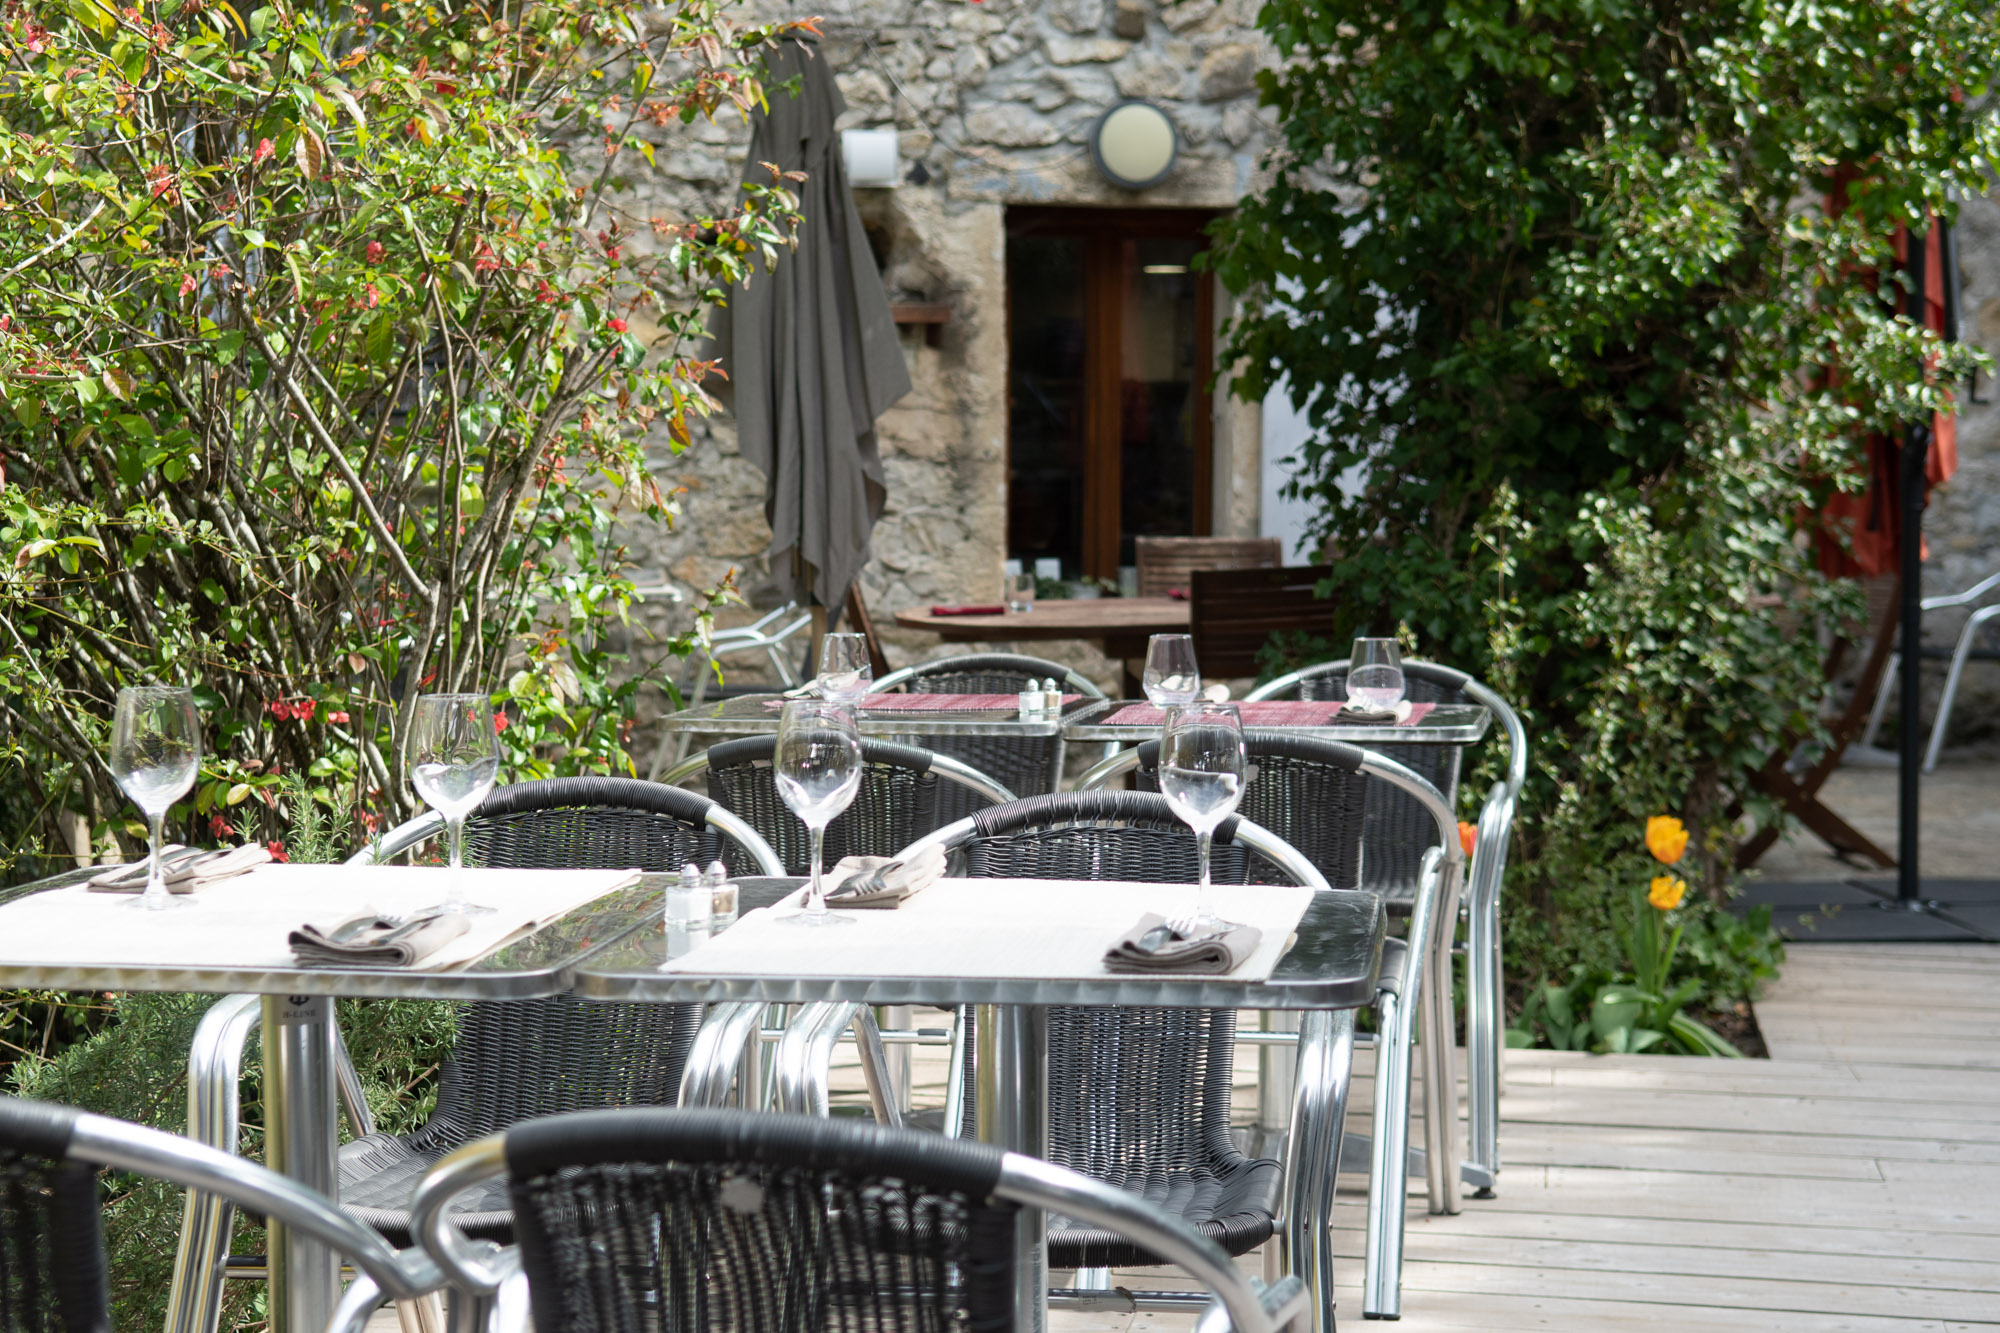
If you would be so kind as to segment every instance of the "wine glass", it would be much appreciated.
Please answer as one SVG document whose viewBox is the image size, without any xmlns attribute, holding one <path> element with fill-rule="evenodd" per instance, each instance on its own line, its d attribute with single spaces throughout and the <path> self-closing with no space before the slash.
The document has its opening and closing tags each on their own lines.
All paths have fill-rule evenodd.
<svg viewBox="0 0 2000 1333">
<path fill-rule="evenodd" d="M 1150 638 L 1143 671 L 1143 688 L 1147 698 L 1156 708 L 1165 709 L 1173 705 L 1193 702 L 1201 696 L 1202 687 L 1192 636 L 1187 634 L 1156 634 Z"/>
<path fill-rule="evenodd" d="M 829 702 L 854 706 L 867 696 L 873 680 L 872 666 L 866 636 L 859 633 L 830 633 L 824 636 L 817 680 L 821 697 Z"/>
<path fill-rule="evenodd" d="M 1396 639 L 1359 637 L 1355 640 L 1351 652 L 1346 687 L 1348 697 L 1359 707 L 1380 710 L 1392 710 L 1404 699 L 1405 681 Z"/>
<path fill-rule="evenodd" d="M 477 693 L 422 695 L 417 699 L 406 748 L 412 786 L 418 795 L 445 819 L 448 831 L 451 873 L 445 901 L 433 910 L 468 915 L 488 913 L 492 908 L 471 903 L 465 896 L 462 851 L 464 821 L 496 784 L 499 757 L 493 710 L 488 695 Z"/>
<path fill-rule="evenodd" d="M 844 706 L 816 700 L 798 700 L 785 703 L 773 757 L 776 784 L 785 803 L 810 831 L 812 846 L 810 887 L 804 908 L 782 919 L 796 924 L 814 926 L 850 924 L 852 919 L 826 911 L 822 874 L 824 830 L 853 801 L 863 774 L 860 740 L 853 713 Z"/>
<path fill-rule="evenodd" d="M 201 752 L 199 721 L 190 689 L 155 685 L 122 688 L 118 693 L 111 738 L 110 769 L 117 784 L 148 818 L 149 859 L 146 889 L 135 905 L 151 911 L 194 906 L 193 897 L 176 897 L 166 887 L 161 858 L 163 818 L 174 802 L 190 790 L 197 775 Z"/>
<path fill-rule="evenodd" d="M 1159 788 L 1174 814 L 1196 831 L 1198 843 L 1200 892 L 1195 917 L 1196 930 L 1216 929 L 1230 924 L 1215 915 L 1209 901 L 1211 894 L 1210 856 L 1214 829 L 1238 807 L 1246 777 L 1247 762 L 1240 714 L 1237 704 L 1197 701 L 1169 707 L 1163 729 L 1158 771 Z"/>
</svg>

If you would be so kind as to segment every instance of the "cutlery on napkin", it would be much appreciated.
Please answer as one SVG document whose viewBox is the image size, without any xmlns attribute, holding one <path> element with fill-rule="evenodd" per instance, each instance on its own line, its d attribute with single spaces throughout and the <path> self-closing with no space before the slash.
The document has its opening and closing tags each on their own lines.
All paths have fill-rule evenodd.
<svg viewBox="0 0 2000 1333">
<path fill-rule="evenodd" d="M 881 857 L 848 856 L 834 866 L 831 872 L 836 884 L 827 894 L 828 906 L 864 908 L 894 908 L 941 878 L 946 864 L 946 855 L 942 847 L 933 846 L 908 862 Z"/>
<path fill-rule="evenodd" d="M 1350 701 L 1342 704 L 1331 720 L 1335 723 L 1370 724 L 1399 723 L 1408 718 L 1413 710 L 1408 701 L 1402 701 L 1390 708 L 1372 709 L 1357 705 Z"/>
<path fill-rule="evenodd" d="M 162 848 L 163 879 L 169 891 L 176 894 L 192 893 L 207 885 L 239 875 L 271 860 L 270 852 L 261 844 L 254 843 L 210 852 L 172 844 Z M 147 886 L 148 862 L 140 860 L 115 867 L 91 879 L 88 883 L 89 892 L 139 893 Z"/>
<path fill-rule="evenodd" d="M 1232 924 L 1213 929 L 1181 930 L 1157 913 L 1148 913 L 1113 944 L 1103 957 L 1108 971 L 1132 973 L 1171 972 L 1218 974 L 1228 973 L 1248 959 L 1261 940 L 1261 931 L 1252 925 Z"/>
<path fill-rule="evenodd" d="M 406 918 L 393 917 L 368 908 L 353 916 L 310 923 L 289 933 L 289 944 L 297 961 L 304 966 L 405 967 L 415 965 L 470 929 L 470 920 L 463 914 L 431 909 Z"/>
</svg>

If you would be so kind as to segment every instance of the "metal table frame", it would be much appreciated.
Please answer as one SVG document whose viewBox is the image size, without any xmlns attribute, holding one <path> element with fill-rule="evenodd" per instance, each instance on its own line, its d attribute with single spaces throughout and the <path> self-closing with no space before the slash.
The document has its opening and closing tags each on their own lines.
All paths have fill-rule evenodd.
<svg viewBox="0 0 2000 1333">
<path fill-rule="evenodd" d="M 803 1003 L 838 1000 L 870 1005 L 978 1005 L 977 1107 L 980 1138 L 1012 1151 L 1043 1158 L 1047 1151 L 1047 1010 L 1050 1005 L 1161 1006 L 1306 1011 L 1300 1035 L 1302 1076 L 1293 1093 L 1293 1115 L 1304 1150 L 1286 1164 L 1280 1233 L 1281 1259 L 1313 1288 L 1330 1292 L 1332 1283 L 1312 1279 L 1331 1270 L 1330 1216 L 1354 1036 L 1354 1010 L 1374 1002 L 1387 918 L 1378 895 L 1354 890 L 1317 893 L 1298 924 L 1295 940 L 1266 982 L 1232 981 L 1226 977 L 968 978 L 923 975 L 802 977 L 661 971 L 669 950 L 664 927 L 630 932 L 574 970 L 575 993 L 594 1000 L 678 1003 Z M 1017 1333 L 1046 1333 L 1049 1292 L 1045 1217 L 1025 1209 L 1021 1226 Z M 772 881 L 769 894 L 744 894 L 744 911 L 789 890 L 789 881 Z M 1315 1309 L 1315 1328 L 1331 1333 L 1331 1312 Z"/>
<path fill-rule="evenodd" d="M 538 998 L 568 991 L 576 966 L 642 925 L 659 921 L 666 877 L 650 876 L 639 883 L 603 896 L 465 966 L 449 971 L 334 968 L 47 964 L 9 956 L 0 941 L 0 984 L 35 988 L 198 993 L 250 992 L 262 996 L 267 1165 L 330 1198 L 338 1196 L 333 997 L 392 998 L 458 1001 Z M 320 1333 L 339 1299 L 339 1256 L 326 1244 L 273 1221 L 268 1229 L 272 1333 Z M 95 866 L 0 891 L 0 906 L 42 891 L 77 885 L 103 869 Z"/>
<path fill-rule="evenodd" d="M 855 710 L 860 734 L 873 737 L 944 735 L 965 736 L 1021 736 L 1048 737 L 1068 734 L 1068 722 L 1080 714 L 1103 704 L 1103 700 L 1081 698 L 1067 703 L 1060 716 L 1022 718 L 1014 711 L 978 711 Z M 667 731 L 730 736 L 762 735 L 777 732 L 782 710 L 765 705 L 784 696 L 777 694 L 745 695 L 676 712 L 659 720 Z"/>
<path fill-rule="evenodd" d="M 1246 722 L 1244 726 L 1346 743 L 1364 748 L 1392 744 L 1446 744 L 1464 747 L 1484 739 L 1493 719 L 1489 710 L 1479 705 L 1439 704 L 1413 726 L 1357 724 L 1275 725 Z M 1107 722 L 1108 718 L 1127 706 L 1148 706 L 1145 700 L 1098 700 L 1065 715 L 1062 731 L 1067 741 L 1137 743 L 1159 737 L 1160 724 Z"/>
</svg>

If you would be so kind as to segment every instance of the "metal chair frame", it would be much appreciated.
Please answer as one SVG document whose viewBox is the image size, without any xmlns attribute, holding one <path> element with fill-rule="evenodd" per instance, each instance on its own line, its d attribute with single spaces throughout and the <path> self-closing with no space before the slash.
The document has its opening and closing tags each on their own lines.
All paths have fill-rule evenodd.
<svg viewBox="0 0 2000 1333">
<path fill-rule="evenodd" d="M 1966 664 L 1971 659 L 1977 634 L 1986 623 L 2000 617 L 2000 601 L 1971 611 L 1951 653 L 1945 682 L 1929 738 L 1921 771 L 1932 773 L 1938 764 Z M 1861 744 L 1872 748 L 1892 697 L 1903 654 L 1899 648 L 1891 656 L 1875 697 Z M 1960 593 L 1922 599 L 1920 611 L 1927 612 L 1971 605 L 1987 594 L 2000 588 L 2000 570 Z"/>
<path fill-rule="evenodd" d="M 811 614 L 800 614 L 774 631 L 769 627 L 798 611 L 797 602 L 786 602 L 750 624 L 716 631 L 711 635 L 700 666 L 693 671 L 685 706 L 696 707 L 704 701 L 712 668 L 725 654 L 763 650 L 785 690 L 799 684 L 796 670 L 783 649 L 783 645 L 811 625 Z M 648 771 L 648 779 L 656 782 L 676 733 L 663 730 Z M 684 757 L 691 733 L 680 732 L 673 759 L 677 763 Z"/>
<path fill-rule="evenodd" d="M 188 1135 L 193 1141 L 233 1155 L 240 1137 L 239 1083 L 244 1047 L 261 1022 L 262 997 L 238 993 L 215 1002 L 200 1021 L 190 1049 L 188 1087 Z M 217 1333 L 223 1280 L 262 1276 L 262 1265 L 233 1264 L 228 1251 L 235 1207 L 228 1198 L 191 1188 L 187 1195 L 169 1297 L 165 1333 Z M 444 831 L 444 819 L 432 810 L 392 829 L 348 859 L 347 865 L 377 865 L 414 849 Z M 746 821 L 702 796 L 705 822 L 737 844 L 765 875 L 783 875 L 785 869 L 775 853 Z M 356 1138 L 376 1132 L 359 1079 L 336 1025 L 334 1030 L 337 1083 L 342 1105 Z M 717 1015 L 712 1010 L 697 1033 L 697 1044 Z M 717 1005 L 716 1009 L 746 1008 L 755 1019 L 762 1007 Z"/>
<path fill-rule="evenodd" d="M 874 692 L 886 692 L 927 675 L 976 669 L 981 666 L 992 666 L 1002 669 L 1016 663 L 1023 672 L 1035 671 L 1038 678 L 1054 677 L 1087 698 L 1100 700 L 1109 697 L 1095 683 L 1072 668 L 1049 660 L 1021 654 L 979 653 L 957 655 L 925 661 L 895 670 L 872 684 Z"/>
<path fill-rule="evenodd" d="M 1183 1303 L 1202 1310 L 1197 1333 L 1306 1333 L 1310 1320 L 1307 1294 L 1299 1278 L 1289 1277 L 1261 1285 L 1243 1275 L 1221 1247 L 1174 1216 L 1137 1197 L 1045 1161 L 993 1147 L 997 1179 L 991 1196 L 1031 1210 L 1061 1214 L 1117 1233 L 1166 1258 L 1215 1294 Z M 416 1232 L 435 1263 L 459 1288 L 485 1299 L 500 1298 L 522 1275 L 518 1251 L 469 1242 L 448 1222 L 448 1205 L 457 1194 L 508 1173 L 505 1136 L 498 1135 L 464 1146 L 438 1163 L 419 1185 L 413 1209 Z M 826 1130 L 851 1139 L 859 1130 L 877 1136 L 882 1173 L 922 1179 L 921 1163 L 927 1137 L 912 1131 L 828 1124 Z M 671 1150 L 677 1118 L 731 1114 L 725 1112 L 659 1111 L 657 1137 Z M 569 1116 L 579 1134 L 588 1132 L 587 1118 L 602 1112 Z M 1044 1293 L 1017 1289 L 1018 1301 L 1040 1301 Z M 1032 1327 L 1034 1321 L 1017 1316 L 1018 1327 Z M 621 1128 L 629 1134 L 632 1117 L 625 1115 Z"/>
<path fill-rule="evenodd" d="M 1467 921 L 1468 1152 L 1461 1175 L 1483 1198 L 1492 1197 L 1501 1167 L 1499 1144 L 1499 1099 L 1504 1088 L 1505 1008 L 1500 900 L 1515 814 L 1527 773 L 1528 749 L 1525 727 L 1516 711 L 1490 687 L 1454 668 L 1421 660 L 1406 660 L 1403 668 L 1434 684 L 1458 690 L 1491 712 L 1507 735 L 1509 754 L 1505 776 L 1490 787 L 1476 823 L 1477 837 L 1464 904 Z M 1246 702 L 1275 698 L 1313 678 L 1347 672 L 1348 659 L 1315 664 L 1270 681 L 1246 694 Z M 1445 845 L 1457 849 L 1456 817 L 1440 833 Z M 1453 916 L 1444 918 L 1446 932 L 1438 945 L 1441 957 L 1449 954 Z M 1448 988 L 1448 969 L 1440 968 L 1440 984 Z"/>
<path fill-rule="evenodd" d="M 253 1210 L 321 1241 L 345 1256 L 356 1272 L 328 1323 L 326 1333 L 360 1333 L 382 1299 L 412 1300 L 443 1288 L 446 1275 L 420 1247 L 397 1251 L 379 1233 L 341 1212 L 332 1199 L 256 1163 L 185 1137 L 64 1106 L 8 1098 L 6 1102 L 11 1115 L 28 1108 L 65 1140 L 65 1160 L 145 1175 L 186 1187 L 191 1199 L 199 1194 L 228 1200 L 229 1206 Z"/>
</svg>

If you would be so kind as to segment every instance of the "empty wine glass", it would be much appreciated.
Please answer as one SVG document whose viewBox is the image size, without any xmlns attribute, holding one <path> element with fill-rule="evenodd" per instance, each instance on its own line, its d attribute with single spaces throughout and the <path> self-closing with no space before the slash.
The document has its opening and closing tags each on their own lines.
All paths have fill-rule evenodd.
<svg viewBox="0 0 2000 1333">
<path fill-rule="evenodd" d="M 849 924 L 852 919 L 827 912 L 822 881 L 823 843 L 826 826 L 852 803 L 863 774 L 860 740 L 853 713 L 846 707 L 822 701 L 794 700 L 784 706 L 773 759 L 776 784 L 784 801 L 811 833 L 811 879 L 805 907 L 782 920 L 812 926 Z"/>
<path fill-rule="evenodd" d="M 1164 709 L 1176 704 L 1191 703 L 1201 696 L 1202 686 L 1191 634 L 1156 634 L 1150 638 L 1142 676 L 1144 694 L 1155 707 Z"/>
<path fill-rule="evenodd" d="M 121 689 L 117 697 L 111 740 L 110 767 L 117 784 L 147 817 L 149 833 L 149 862 L 146 888 L 135 906 L 152 911 L 193 906 L 192 897 L 176 897 L 166 887 L 161 858 L 163 818 L 174 802 L 189 791 L 197 776 L 201 752 L 199 722 L 191 691 L 183 686 L 140 686 Z"/>
<path fill-rule="evenodd" d="M 1346 685 L 1348 698 L 1360 707 L 1379 710 L 1391 710 L 1404 699 L 1405 687 L 1399 648 L 1395 639 L 1362 637 L 1355 640 L 1351 652 Z"/>
<path fill-rule="evenodd" d="M 416 701 L 407 747 L 411 784 L 418 795 L 447 821 L 451 872 L 445 901 L 434 910 L 467 915 L 487 913 L 495 909 L 469 902 L 464 889 L 462 845 L 465 818 L 480 804 L 496 783 L 499 759 L 493 709 L 487 694 L 464 693 L 422 695 Z"/>
<path fill-rule="evenodd" d="M 1215 929 L 1231 924 L 1216 916 L 1210 904 L 1211 888 L 1210 857 L 1214 829 L 1238 807 L 1246 777 L 1246 753 L 1238 705 L 1200 701 L 1169 707 L 1163 729 L 1158 771 L 1159 788 L 1173 812 L 1197 834 L 1200 890 L 1194 923 L 1197 930 Z"/>
<path fill-rule="evenodd" d="M 865 634 L 857 633 L 831 633 L 824 636 L 817 680 L 821 697 L 830 702 L 853 706 L 867 696 L 873 680 L 872 665 Z"/>
</svg>

